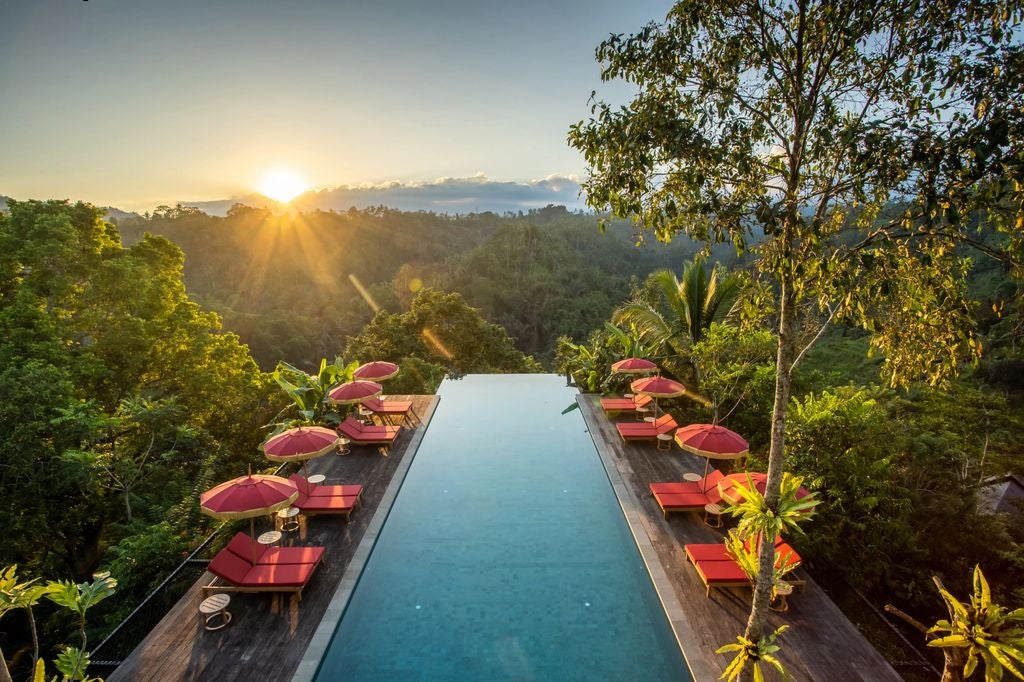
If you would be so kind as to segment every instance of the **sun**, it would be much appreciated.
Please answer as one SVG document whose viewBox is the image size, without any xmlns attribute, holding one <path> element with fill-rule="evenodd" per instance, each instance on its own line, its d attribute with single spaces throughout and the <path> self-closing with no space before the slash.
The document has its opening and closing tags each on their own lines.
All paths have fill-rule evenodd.
<svg viewBox="0 0 1024 682">
<path fill-rule="evenodd" d="M 262 194 L 279 202 L 286 203 L 309 189 L 308 183 L 296 173 L 288 169 L 278 168 L 266 171 L 263 175 L 259 184 L 258 189 Z"/>
</svg>

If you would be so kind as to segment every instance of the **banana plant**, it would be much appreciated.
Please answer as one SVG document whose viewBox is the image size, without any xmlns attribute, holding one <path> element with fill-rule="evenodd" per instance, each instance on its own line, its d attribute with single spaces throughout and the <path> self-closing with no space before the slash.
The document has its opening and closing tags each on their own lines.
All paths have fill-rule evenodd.
<svg viewBox="0 0 1024 682">
<path fill-rule="evenodd" d="M 782 680 L 789 680 L 790 678 L 777 654 L 781 647 L 776 642 L 777 638 L 788 629 L 788 625 L 782 625 L 772 633 L 762 637 L 759 641 L 755 642 L 741 635 L 737 637 L 737 642 L 725 645 L 715 651 L 719 654 L 725 654 L 733 652 L 737 654 L 730 662 L 719 679 L 723 679 L 729 682 L 738 678 L 751 666 L 754 682 L 764 682 L 765 678 L 763 667 L 770 666 L 777 671 Z"/>
<path fill-rule="evenodd" d="M 933 578 L 949 612 L 949 620 L 940 620 L 927 631 L 928 646 L 943 649 L 946 665 L 942 680 L 956 681 L 971 677 L 980 662 L 984 664 L 986 681 L 1003 679 L 1004 670 L 1024 681 L 1024 608 L 1009 610 L 992 602 L 989 586 L 979 566 L 975 566 L 973 577 L 973 589 L 969 603 L 962 603 L 945 588 L 937 577 Z M 961 678 L 959 667 L 963 665 Z"/>
<path fill-rule="evenodd" d="M 288 363 L 283 361 L 279 362 L 272 375 L 275 380 L 294 403 L 279 412 L 271 425 L 275 427 L 275 432 L 300 424 L 323 424 L 334 426 L 341 422 L 341 416 L 327 399 L 328 394 L 331 388 L 352 379 L 354 371 L 360 364 L 356 361 L 345 365 L 339 356 L 331 364 L 323 357 L 318 372 L 314 375 L 310 375 Z M 298 418 L 284 419 L 289 411 L 294 411 Z"/>
</svg>

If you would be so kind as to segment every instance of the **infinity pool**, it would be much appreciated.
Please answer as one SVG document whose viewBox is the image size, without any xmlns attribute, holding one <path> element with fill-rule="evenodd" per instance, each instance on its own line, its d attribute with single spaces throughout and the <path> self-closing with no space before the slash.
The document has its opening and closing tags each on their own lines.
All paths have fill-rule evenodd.
<svg viewBox="0 0 1024 682">
<path fill-rule="evenodd" d="M 445 380 L 439 390 L 441 400 L 317 673 L 317 680 L 691 680 L 685 663 L 579 410 L 563 413 L 577 395 L 556 375 L 471 375 L 459 380 Z"/>
</svg>

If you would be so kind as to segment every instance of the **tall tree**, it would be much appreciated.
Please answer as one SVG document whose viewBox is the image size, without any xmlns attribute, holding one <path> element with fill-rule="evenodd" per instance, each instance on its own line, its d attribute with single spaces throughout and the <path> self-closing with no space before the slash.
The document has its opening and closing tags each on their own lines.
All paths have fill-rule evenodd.
<svg viewBox="0 0 1024 682">
<path fill-rule="evenodd" d="M 597 50 L 604 80 L 622 78 L 638 86 L 634 100 L 619 109 L 596 101 L 590 118 L 571 127 L 569 142 L 586 155 L 591 175 L 584 185 L 590 205 L 634 220 L 666 241 L 680 231 L 705 242 L 728 242 L 753 252 L 767 302 L 774 305 L 778 344 L 766 504 L 777 506 L 784 465 L 785 428 L 792 372 L 823 329 L 822 321 L 842 320 L 869 330 L 873 347 L 885 353 L 884 371 L 896 385 L 919 379 L 939 383 L 979 350 L 962 281 L 967 265 L 956 246 L 977 243 L 973 211 L 988 209 L 984 226 L 1004 232 L 1014 266 L 1020 268 L 1023 147 L 1019 122 L 1024 101 L 1019 40 L 1020 3 L 1013 0 L 941 0 L 932 4 L 911 0 L 681 0 L 670 10 L 663 24 L 650 24 L 634 35 L 611 35 Z M 745 638 L 756 643 L 763 636 L 774 556 L 765 542 Z"/>
</svg>

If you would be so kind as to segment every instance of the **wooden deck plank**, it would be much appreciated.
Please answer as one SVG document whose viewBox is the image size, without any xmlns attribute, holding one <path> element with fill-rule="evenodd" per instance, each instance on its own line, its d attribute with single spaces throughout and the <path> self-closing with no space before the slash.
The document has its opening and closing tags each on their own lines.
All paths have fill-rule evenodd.
<svg viewBox="0 0 1024 682">
<path fill-rule="evenodd" d="M 109 678 L 110 682 L 122 680 L 154 681 L 215 679 L 223 682 L 290 679 L 323 615 L 400 461 L 415 454 L 408 449 L 414 431 L 425 428 L 437 404 L 438 396 L 391 396 L 399 400 L 414 400 L 414 409 L 423 421 L 404 431 L 388 457 L 382 457 L 373 446 L 353 447 L 350 456 L 327 455 L 309 462 L 309 472 L 326 474 L 326 484 L 359 483 L 365 487 L 361 506 L 354 511 L 348 524 L 339 516 L 323 515 L 302 519 L 301 527 L 284 544 L 324 546 L 328 563 L 319 567 L 299 600 L 287 595 L 247 594 L 233 593 L 229 609 L 233 617 L 229 627 L 213 632 L 203 630 L 197 608 L 202 599 L 201 586 L 209 583 L 210 574 L 205 574 L 189 590 Z"/>
<path fill-rule="evenodd" d="M 659 481 L 680 481 L 685 472 L 704 473 L 705 460 L 674 447 L 671 451 L 657 450 L 654 443 L 624 443 L 612 422 L 602 412 L 596 395 L 580 395 L 579 403 L 596 446 L 613 461 L 619 474 L 639 503 L 643 515 L 642 522 L 690 626 L 690 631 L 697 633 L 698 642 L 683 642 L 688 660 L 697 656 L 704 665 L 720 674 L 730 658 L 713 653 L 720 645 L 733 642 L 745 628 L 751 595 L 750 589 L 715 589 L 707 599 L 705 587 L 685 556 L 683 545 L 690 543 L 723 542 L 723 534 L 704 525 L 701 514 L 673 514 L 666 520 L 649 490 L 649 483 Z M 808 575 L 806 589 L 789 597 L 790 610 L 784 614 L 770 613 L 769 624 L 772 629 L 783 623 L 791 626 L 781 640 L 783 661 L 793 679 L 844 682 L 854 680 L 877 682 L 902 679 Z"/>
</svg>

